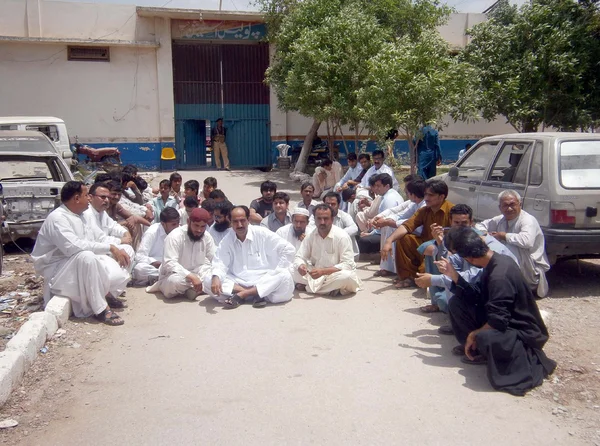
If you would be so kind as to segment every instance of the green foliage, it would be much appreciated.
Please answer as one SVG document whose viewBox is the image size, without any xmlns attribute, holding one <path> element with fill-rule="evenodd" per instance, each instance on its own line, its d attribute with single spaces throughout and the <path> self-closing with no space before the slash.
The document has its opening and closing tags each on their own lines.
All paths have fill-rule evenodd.
<svg viewBox="0 0 600 446">
<path fill-rule="evenodd" d="M 518 131 L 536 131 L 540 125 L 564 129 L 588 128 L 599 119 L 600 67 L 600 43 L 598 31 L 598 10 L 592 4 L 578 3 L 571 0 L 534 0 L 518 9 L 503 0 L 489 20 L 474 27 L 470 32 L 472 39 L 460 58 L 479 70 L 481 97 L 480 107 L 486 120 L 502 114 Z"/>
</svg>

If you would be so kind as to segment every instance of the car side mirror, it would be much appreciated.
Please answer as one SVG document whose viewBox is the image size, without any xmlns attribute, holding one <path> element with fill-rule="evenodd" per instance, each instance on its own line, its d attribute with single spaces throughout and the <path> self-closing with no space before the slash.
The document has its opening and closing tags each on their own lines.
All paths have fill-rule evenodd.
<svg viewBox="0 0 600 446">
<path fill-rule="evenodd" d="M 449 169 L 448 174 L 450 178 L 458 178 L 459 174 L 459 168 L 454 166 Z"/>
</svg>

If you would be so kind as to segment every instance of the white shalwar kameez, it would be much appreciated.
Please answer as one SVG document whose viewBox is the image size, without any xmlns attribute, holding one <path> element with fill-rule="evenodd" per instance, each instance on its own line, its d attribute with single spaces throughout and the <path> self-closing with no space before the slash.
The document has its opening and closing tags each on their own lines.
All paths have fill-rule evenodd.
<svg viewBox="0 0 600 446">
<path fill-rule="evenodd" d="M 362 288 L 362 282 L 357 276 L 351 240 L 347 233 L 342 229 L 333 225 L 328 235 L 324 239 L 316 229 L 305 238 L 296 254 L 294 262 L 294 282 L 306 285 L 309 293 L 322 294 L 327 294 L 338 289 L 342 295 L 354 293 Z M 334 267 L 341 271 L 314 279 L 308 274 L 301 276 L 297 269 L 302 265 L 306 265 L 308 271 L 315 269 Z"/>
<path fill-rule="evenodd" d="M 167 235 L 161 223 L 153 223 L 146 231 L 143 236 L 135 256 L 135 263 L 132 274 L 134 285 L 147 285 L 150 279 L 154 278 L 158 279 L 159 273 L 159 269 L 151 264 L 159 261 L 162 265 L 164 254 L 164 242 Z"/>
<path fill-rule="evenodd" d="M 352 219 L 349 214 L 343 211 L 339 210 L 333 220 L 333 225 L 338 227 L 344 230 L 350 237 L 353 250 L 355 256 L 358 256 L 360 253 L 356 237 L 359 233 L 359 229 L 356 223 Z M 309 226 L 311 231 L 316 230 L 316 225 L 313 214 L 310 218 L 309 222 Z"/>
<path fill-rule="evenodd" d="M 372 176 L 385 173 L 389 174 L 392 178 L 393 184 L 392 188 L 397 191 L 399 190 L 399 184 L 392 169 L 388 166 L 386 164 L 382 164 L 378 170 L 375 165 L 371 166 L 363 177 L 361 181 L 360 187 L 365 189 L 369 189 L 369 180 Z"/>
<path fill-rule="evenodd" d="M 94 226 L 86 224 L 83 216 L 71 212 L 64 204 L 48 215 L 39 232 L 34 249 L 31 255 L 36 272 L 44 277 L 44 299 L 47 303 L 52 294 L 67 297 L 71 300 L 73 312 L 76 317 L 88 317 L 100 313 L 107 308 L 105 297 L 109 293 L 116 298 L 125 287 L 130 277 L 128 271 L 120 267 L 118 263 L 109 256 L 111 244 L 105 241 L 106 235 Z"/>
<path fill-rule="evenodd" d="M 295 233 L 292 222 L 280 228 L 276 232 L 276 234 L 285 240 L 293 246 L 294 246 L 296 253 L 299 248 L 303 240 L 299 240 Z M 306 237 L 314 228 L 308 225 L 305 230 Z"/>
<path fill-rule="evenodd" d="M 549 288 L 545 273 L 550 267 L 545 251 L 545 241 L 543 233 L 535 217 L 521 209 L 518 217 L 508 222 L 502 214 L 475 225 L 477 229 L 489 232 L 506 232 L 506 241 L 500 242 L 507 246 L 516 258 L 526 281 L 532 290 L 537 290 L 538 297 L 544 297 L 548 294 Z"/>
<path fill-rule="evenodd" d="M 213 260 L 212 273 L 206 277 L 203 288 L 210 296 L 222 302 L 232 295 L 235 284 L 245 287 L 256 286 L 258 295 L 271 303 L 279 303 L 291 300 L 294 290 L 294 283 L 290 270 L 294 257 L 295 251 L 293 246 L 271 231 L 261 226 L 249 225 L 246 237 L 243 242 L 238 239 L 235 231 L 230 231 L 222 241 L 217 250 Z M 211 292 L 212 275 L 220 278 L 223 294 L 218 296 Z"/>
<path fill-rule="evenodd" d="M 123 244 L 121 242 L 122 237 L 127 233 L 127 229 L 119 224 L 104 211 L 100 212 L 97 211 L 90 205 L 86 211 L 82 215 L 84 221 L 87 226 L 92 226 L 96 229 L 101 231 L 107 236 L 101 241 L 114 245 L 127 253 L 130 259 L 130 264 L 127 270 L 131 274 L 134 263 L 135 251 L 131 245 Z"/>
<path fill-rule="evenodd" d="M 214 241 L 216 246 L 220 246 L 219 245 L 222 240 L 227 234 L 229 232 L 233 229 L 229 228 L 224 231 L 220 232 L 215 229 L 213 224 L 208 230 L 209 233 L 212 237 Z"/>
<path fill-rule="evenodd" d="M 205 231 L 203 238 L 198 241 L 192 241 L 187 234 L 188 226 L 183 226 L 175 229 L 166 237 L 164 247 L 164 260 L 160 268 L 159 281 L 145 290 L 149 292 L 155 292 L 160 290 L 166 298 L 171 298 L 185 293 L 188 289 L 192 288 L 192 284 L 187 280 L 187 276 L 192 273 L 198 276 L 202 281 L 209 275 L 215 250 L 215 244 L 210 234 Z"/>
</svg>

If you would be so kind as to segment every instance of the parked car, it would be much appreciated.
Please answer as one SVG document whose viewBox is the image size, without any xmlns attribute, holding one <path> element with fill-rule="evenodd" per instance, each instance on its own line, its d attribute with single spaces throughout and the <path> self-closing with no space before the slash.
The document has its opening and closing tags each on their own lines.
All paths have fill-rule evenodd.
<svg viewBox="0 0 600 446">
<path fill-rule="evenodd" d="M 560 257 L 600 257 L 600 217 L 597 212 L 600 205 L 600 134 L 584 133 L 522 133 L 493 136 L 481 139 L 445 174 L 440 176 L 449 186 L 449 200 L 454 203 L 465 203 L 473 208 L 475 219 L 481 221 L 499 214 L 497 195 L 505 189 L 513 189 L 519 192 L 523 198 L 523 209 L 537 218 L 545 236 L 547 254 L 552 264 Z"/>
<path fill-rule="evenodd" d="M 52 143 L 46 136 L 39 132 L 29 131 L 0 131 L 0 195 L 3 224 L 0 232 L 2 243 L 18 240 L 20 238 L 35 238 L 46 216 L 60 204 L 60 191 L 66 182 L 74 179 L 65 161 L 57 153 Z"/>
<path fill-rule="evenodd" d="M 55 117 L 31 116 L 11 116 L 9 117 L 0 117 L 0 131 L 8 130 L 27 131 L 38 131 L 46 135 L 50 140 L 55 148 L 58 155 L 64 159 L 66 164 L 73 170 L 78 162 L 72 151 L 69 137 L 65 123 L 62 119 Z"/>
</svg>

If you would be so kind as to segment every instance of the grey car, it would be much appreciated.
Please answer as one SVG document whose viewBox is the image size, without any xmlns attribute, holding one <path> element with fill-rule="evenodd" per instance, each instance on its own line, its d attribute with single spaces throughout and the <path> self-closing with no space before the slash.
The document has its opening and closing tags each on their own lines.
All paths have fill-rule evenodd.
<svg viewBox="0 0 600 446">
<path fill-rule="evenodd" d="M 466 153 L 448 173 L 440 176 L 449 186 L 449 200 L 454 203 L 464 203 L 472 206 L 477 222 L 499 215 L 497 195 L 503 190 L 514 189 L 523 196 L 523 209 L 536 217 L 544 233 L 548 258 L 553 264 L 560 257 L 600 257 L 600 217 L 597 212 L 600 205 L 600 134 L 584 133 L 516 133 L 483 138 Z"/>
<path fill-rule="evenodd" d="M 2 218 L 3 222 L 1 233 L 2 242 L 16 241 L 21 237 L 35 238 L 46 216 L 60 204 L 60 192 L 65 182 L 72 180 L 73 176 L 62 158 L 58 156 L 50 140 L 43 133 L 32 131 L 0 131 L 0 197 L 2 205 Z"/>
</svg>

